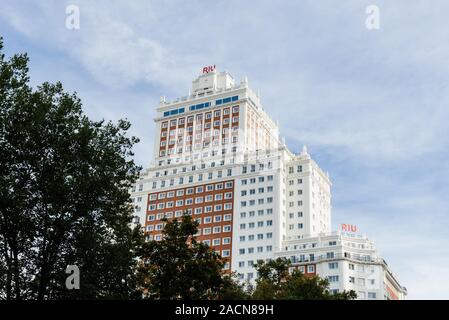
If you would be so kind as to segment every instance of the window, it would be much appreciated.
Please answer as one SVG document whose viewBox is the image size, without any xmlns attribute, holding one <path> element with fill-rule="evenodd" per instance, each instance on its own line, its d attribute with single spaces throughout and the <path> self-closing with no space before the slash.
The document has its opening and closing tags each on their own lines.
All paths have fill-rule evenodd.
<svg viewBox="0 0 449 320">
<path fill-rule="evenodd" d="M 334 263 L 329 263 L 328 265 L 330 270 L 331 269 L 337 269 L 338 267 L 338 263 L 336 262 L 332 262 Z"/>
<path fill-rule="evenodd" d="M 196 197 L 195 200 L 195 204 L 203 203 L 203 197 Z"/>
<path fill-rule="evenodd" d="M 333 275 L 335 276 L 329 276 L 327 277 L 329 282 L 338 282 L 339 280 L 339 276 L 337 275 Z"/>
<path fill-rule="evenodd" d="M 315 271 L 315 266 L 313 265 L 308 265 L 307 268 L 307 272 L 310 273 L 314 273 Z"/>
<path fill-rule="evenodd" d="M 212 217 L 204 217 L 204 224 L 208 224 L 212 222 Z"/>
<path fill-rule="evenodd" d="M 223 184 L 221 183 L 215 185 L 215 190 L 222 190 L 223 188 Z"/>
<path fill-rule="evenodd" d="M 376 299 L 376 293 L 374 292 L 368 292 L 368 299 Z"/>
</svg>

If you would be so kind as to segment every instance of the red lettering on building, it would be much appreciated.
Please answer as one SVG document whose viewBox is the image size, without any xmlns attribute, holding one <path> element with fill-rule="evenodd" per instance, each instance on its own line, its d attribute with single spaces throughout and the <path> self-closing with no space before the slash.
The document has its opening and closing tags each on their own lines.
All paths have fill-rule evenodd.
<svg viewBox="0 0 449 320">
<path fill-rule="evenodd" d="M 349 224 L 341 224 L 341 231 L 348 232 L 354 232 L 354 234 L 357 230 L 357 226 Z"/>
<path fill-rule="evenodd" d="M 209 73 L 215 71 L 216 66 L 214 65 L 209 66 L 203 67 L 202 72 L 204 74 Z"/>
</svg>

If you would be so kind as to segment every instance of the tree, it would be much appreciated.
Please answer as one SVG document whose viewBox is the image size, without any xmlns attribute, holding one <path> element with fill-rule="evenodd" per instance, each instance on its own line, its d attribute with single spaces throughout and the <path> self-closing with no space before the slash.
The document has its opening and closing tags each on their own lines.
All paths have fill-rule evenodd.
<svg viewBox="0 0 449 320">
<path fill-rule="evenodd" d="M 244 285 L 238 282 L 236 273 L 235 272 L 231 274 L 223 276 L 223 284 L 221 289 L 218 295 L 218 300 L 245 300 L 250 299 L 250 292 L 244 288 Z"/>
<path fill-rule="evenodd" d="M 196 240 L 197 227 L 198 223 L 192 220 L 190 215 L 184 214 L 180 220 L 174 219 L 170 221 L 163 219 L 165 226 L 163 232 L 163 239 L 159 241 L 151 241 L 144 244 L 141 253 L 142 264 L 139 271 L 142 291 L 147 298 L 154 299 L 165 299 L 169 300 L 178 299 L 224 299 L 243 298 L 244 294 L 242 288 L 234 281 L 232 276 L 224 275 L 222 271 L 224 264 L 223 259 L 207 245 Z"/>
<path fill-rule="evenodd" d="M 295 268 L 290 274 L 289 269 L 291 265 L 289 260 L 282 258 L 266 262 L 262 260 L 258 261 L 255 266 L 259 276 L 256 281 L 256 287 L 251 298 L 267 300 L 273 299 L 292 300 L 346 300 L 355 299 L 356 295 L 354 291 L 346 291 L 339 293 L 333 293 L 329 291 L 329 283 L 327 279 L 322 279 L 318 276 L 307 276 Z"/>
<path fill-rule="evenodd" d="M 288 273 L 289 264 L 288 260 L 279 258 L 275 260 L 270 260 L 266 262 L 262 260 L 257 261 L 255 265 L 257 272 L 258 276 L 256 280 L 256 288 L 253 293 L 253 299 L 264 300 L 275 299 L 279 297 L 282 293 L 283 287 L 283 282 L 287 281 L 289 277 L 289 271 Z"/>
<path fill-rule="evenodd" d="M 65 92 L 61 84 L 44 83 L 33 90 L 29 83 L 27 54 L 17 54 L 6 60 L 3 51 L 3 42 L 0 37 L 0 299 L 105 298 L 120 298 L 133 296 L 136 266 L 135 253 L 143 236 L 129 227 L 133 211 L 128 191 L 136 179 L 139 169 L 130 158 L 133 154 L 132 147 L 139 139 L 125 136 L 131 124 L 121 119 L 117 124 L 91 121 L 82 111 L 82 103 L 76 95 Z M 81 290 L 68 291 L 65 287 L 66 265 L 77 265 L 80 270 Z"/>
</svg>

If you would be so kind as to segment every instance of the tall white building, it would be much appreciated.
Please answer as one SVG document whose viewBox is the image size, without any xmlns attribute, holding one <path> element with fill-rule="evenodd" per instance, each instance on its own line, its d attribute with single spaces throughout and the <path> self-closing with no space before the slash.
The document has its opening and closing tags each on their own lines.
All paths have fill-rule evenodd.
<svg viewBox="0 0 449 320">
<path fill-rule="evenodd" d="M 142 173 L 132 193 L 136 209 L 136 218 L 144 227 L 148 242 L 162 239 L 163 224 L 160 220 L 164 217 L 171 218 L 180 217 L 186 211 L 199 222 L 198 239 L 210 245 L 226 259 L 225 272 L 236 271 L 242 281 L 253 284 L 257 275 L 253 266 L 259 259 L 272 259 L 279 256 L 291 258 L 294 267 L 303 268 L 306 274 L 317 274 L 330 280 L 332 290 L 356 289 L 360 298 L 374 299 L 395 298 L 402 299 L 406 291 L 397 282 L 382 259 L 372 250 L 363 255 L 372 257 L 363 261 L 363 265 L 373 266 L 378 276 L 375 285 L 385 289 L 370 292 L 371 278 L 363 276 L 364 281 L 351 279 L 362 279 L 362 275 L 349 267 L 352 260 L 358 261 L 354 249 L 343 235 L 331 232 L 331 183 L 329 178 L 311 158 L 305 146 L 300 154 L 292 153 L 279 136 L 279 129 L 264 110 L 259 95 L 250 88 L 246 77 L 237 84 L 228 72 L 217 72 L 214 66 L 207 66 L 194 81 L 189 95 L 170 102 L 161 97 L 155 120 L 155 132 L 154 155 L 149 167 Z M 336 261 L 322 258 L 323 253 L 327 256 L 328 242 L 337 243 L 332 247 Z M 374 250 L 368 239 L 356 237 L 355 243 Z M 332 269 L 326 268 L 326 264 L 335 262 L 337 267 Z M 306 246 L 313 243 L 313 251 Z M 387 294 L 386 287 L 394 293 Z M 307 255 L 307 261 L 301 258 Z"/>
</svg>

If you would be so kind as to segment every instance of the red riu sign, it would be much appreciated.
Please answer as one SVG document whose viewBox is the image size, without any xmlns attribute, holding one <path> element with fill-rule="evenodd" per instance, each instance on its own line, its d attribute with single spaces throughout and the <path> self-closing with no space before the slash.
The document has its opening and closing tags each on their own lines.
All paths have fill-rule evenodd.
<svg viewBox="0 0 449 320">
<path fill-rule="evenodd" d="M 215 69 L 215 65 L 211 65 L 209 66 L 203 67 L 202 72 L 203 74 L 213 72 Z"/>
<path fill-rule="evenodd" d="M 357 226 L 349 224 L 341 224 L 341 231 L 348 232 L 354 232 L 354 234 L 357 230 Z"/>
</svg>

